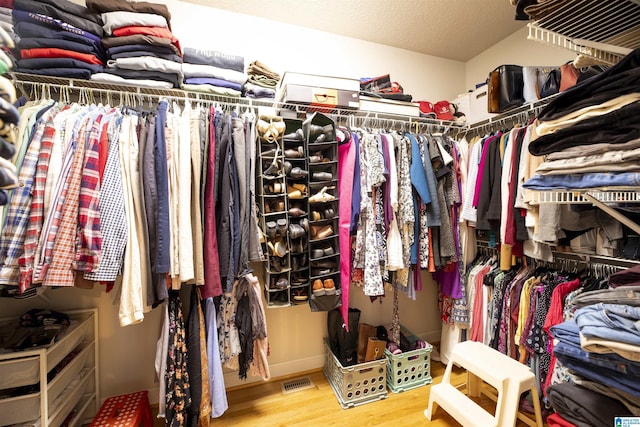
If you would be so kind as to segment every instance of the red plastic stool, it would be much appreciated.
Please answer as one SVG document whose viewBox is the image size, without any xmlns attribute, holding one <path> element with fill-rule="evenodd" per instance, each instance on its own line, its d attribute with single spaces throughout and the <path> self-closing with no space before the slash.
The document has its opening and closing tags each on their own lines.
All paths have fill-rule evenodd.
<svg viewBox="0 0 640 427">
<path fill-rule="evenodd" d="M 134 393 L 111 397 L 105 400 L 105 401 L 91 423 L 89 427 L 153 427 L 153 421 L 147 391 L 140 391 Z"/>
</svg>

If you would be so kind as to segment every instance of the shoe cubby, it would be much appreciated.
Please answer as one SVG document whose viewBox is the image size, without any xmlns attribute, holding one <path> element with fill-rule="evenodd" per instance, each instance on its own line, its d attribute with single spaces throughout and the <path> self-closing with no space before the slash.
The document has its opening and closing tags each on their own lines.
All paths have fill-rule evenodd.
<svg viewBox="0 0 640 427">
<path fill-rule="evenodd" d="M 260 215 L 260 224 L 264 237 L 264 251 L 266 258 L 264 265 L 264 284 L 267 307 L 281 307 L 290 305 L 290 277 L 292 269 L 291 250 L 291 242 L 289 238 L 290 219 L 289 214 L 290 207 L 288 198 L 289 186 L 285 169 L 286 163 L 283 137 L 286 132 L 286 124 L 282 118 L 261 115 L 257 122 L 257 143 L 258 162 L 257 184 Z"/>
<path fill-rule="evenodd" d="M 313 311 L 327 311 L 340 305 L 340 259 L 338 235 L 338 143 L 336 139 L 335 125 L 331 119 L 319 113 L 315 113 L 307 118 L 303 124 L 303 131 L 305 137 L 309 176 L 308 181 L 309 196 L 308 200 L 309 234 L 309 301 Z"/>
<path fill-rule="evenodd" d="M 307 154 L 302 120 L 284 118 L 286 129 L 283 137 L 284 151 L 284 170 L 287 189 L 287 197 L 289 220 L 288 235 L 291 249 L 290 304 L 304 304 L 308 302 L 309 271 L 308 251 L 309 237 L 308 203 L 309 191 L 309 172 Z"/>
</svg>

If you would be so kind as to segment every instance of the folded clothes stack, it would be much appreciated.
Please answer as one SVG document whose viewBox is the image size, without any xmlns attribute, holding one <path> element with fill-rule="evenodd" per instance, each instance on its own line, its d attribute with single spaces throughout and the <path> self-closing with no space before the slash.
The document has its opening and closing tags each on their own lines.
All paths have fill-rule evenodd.
<svg viewBox="0 0 640 427">
<path fill-rule="evenodd" d="M 100 42 L 103 32 L 101 19 L 99 15 L 90 11 L 85 7 L 67 0 L 14 0 L 12 13 L 15 32 L 19 40 L 16 47 L 17 71 L 26 73 L 84 79 L 89 79 L 91 74 L 101 72 L 104 66 L 104 52 Z"/>
<path fill-rule="evenodd" d="M 232 55 L 213 50 L 204 50 L 187 47 L 184 50 L 182 69 L 185 78 L 182 88 L 186 90 L 191 90 L 205 92 L 219 95 L 237 97 L 241 96 L 242 85 L 246 80 L 246 76 L 244 73 L 244 59 L 242 56 Z"/>
<path fill-rule="evenodd" d="M 15 126 L 19 123 L 20 115 L 15 105 L 17 102 L 15 88 L 9 79 L 0 75 L 0 205 L 6 205 L 9 199 L 8 190 L 18 187 L 19 183 L 16 165 L 11 161 L 16 153 L 15 140 Z M 7 33 L 0 27 L 0 53 L 14 48 L 13 39 L 7 37 Z M 1 75 L 12 69 L 13 64 L 10 61 L 5 68 L 4 65 L 0 70 Z"/>
<path fill-rule="evenodd" d="M 565 189 L 585 189 L 611 187 L 636 189 L 640 181 L 640 123 L 638 119 L 640 112 L 640 47 L 631 52 L 616 64 L 605 71 L 581 82 L 562 93 L 545 106 L 538 116 L 535 129 L 537 138 L 531 140 L 528 149 L 533 156 L 544 156 L 544 162 L 539 163 L 534 175 L 524 183 L 524 187 L 536 190 Z"/>
<path fill-rule="evenodd" d="M 0 0 L 0 26 L 9 36 L 13 41 L 15 46 L 18 43 L 19 39 L 16 34 L 14 29 L 13 14 L 13 8 L 14 0 Z"/>
<path fill-rule="evenodd" d="M 276 88 L 281 78 L 279 74 L 271 70 L 267 66 L 256 60 L 249 65 L 247 72 L 248 78 L 243 87 L 243 95 L 248 98 L 275 98 Z"/>
<path fill-rule="evenodd" d="M 103 22 L 104 37 L 101 42 L 106 49 L 107 63 L 103 73 L 94 75 L 90 78 L 97 81 L 121 83 L 160 88 L 179 87 L 182 82 L 182 54 L 180 44 L 171 31 L 170 22 L 171 16 L 166 5 L 144 2 L 129 2 L 125 0 L 86 0 L 87 7 L 92 11 L 100 14 Z"/>
</svg>

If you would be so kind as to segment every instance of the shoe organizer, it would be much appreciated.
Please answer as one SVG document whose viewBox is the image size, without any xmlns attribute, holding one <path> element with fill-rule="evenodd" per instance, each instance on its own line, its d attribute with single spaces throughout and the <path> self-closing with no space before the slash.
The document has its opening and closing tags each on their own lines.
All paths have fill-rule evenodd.
<svg viewBox="0 0 640 427">
<path fill-rule="evenodd" d="M 341 305 L 340 276 L 340 258 L 338 236 L 338 146 L 334 122 L 323 114 L 315 113 L 307 118 L 303 124 L 309 172 L 308 182 L 309 190 L 308 206 L 309 218 L 309 248 L 310 278 L 309 301 L 312 311 L 328 311 Z"/>
<path fill-rule="evenodd" d="M 316 112 L 305 120 L 260 116 L 257 126 L 257 147 L 259 171 L 257 184 L 261 216 L 260 222 L 264 236 L 264 251 L 266 255 L 264 285 L 268 308 L 313 302 L 312 310 L 328 310 L 340 305 L 338 218 L 337 144 L 334 121 Z"/>
<path fill-rule="evenodd" d="M 288 194 L 291 190 L 285 167 L 292 165 L 285 157 L 285 145 L 283 138 L 287 131 L 287 126 L 282 118 L 260 115 L 257 124 L 257 152 L 259 157 L 256 162 L 259 168 L 257 175 L 258 202 L 260 213 L 260 218 L 259 222 L 264 236 L 264 244 L 263 251 L 266 256 L 264 268 L 264 291 L 268 307 L 280 307 L 290 305 L 289 295 L 291 266 L 291 242 L 289 238 L 289 229 L 290 223 L 289 212 L 290 206 Z"/>
</svg>

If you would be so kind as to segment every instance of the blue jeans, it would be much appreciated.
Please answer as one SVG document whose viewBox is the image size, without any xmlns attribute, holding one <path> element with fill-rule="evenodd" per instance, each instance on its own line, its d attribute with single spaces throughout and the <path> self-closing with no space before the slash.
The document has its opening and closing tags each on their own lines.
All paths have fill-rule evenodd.
<svg viewBox="0 0 640 427">
<path fill-rule="evenodd" d="M 556 175 L 547 175 L 543 176 L 537 174 L 532 177 L 523 184 L 524 188 L 535 190 L 560 189 L 584 189 L 604 187 L 635 187 L 640 186 L 640 173 L 628 172 L 623 172 L 619 173 L 590 173 L 578 174 Z"/>
<path fill-rule="evenodd" d="M 599 303 L 578 309 L 575 313 L 575 319 L 581 333 L 586 336 L 625 343 L 638 346 L 640 342 L 640 307 L 636 307 L 620 304 L 610 304 Z"/>
<path fill-rule="evenodd" d="M 580 346 L 579 328 L 573 319 L 552 327 L 551 331 L 554 337 L 558 339 L 553 351 L 558 360 L 566 367 L 574 370 L 580 375 L 592 380 L 627 392 L 640 397 L 640 363 L 630 361 L 615 354 L 601 354 L 585 352 Z"/>
</svg>

